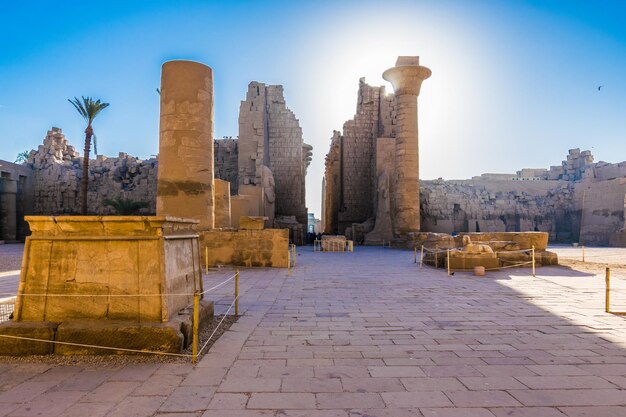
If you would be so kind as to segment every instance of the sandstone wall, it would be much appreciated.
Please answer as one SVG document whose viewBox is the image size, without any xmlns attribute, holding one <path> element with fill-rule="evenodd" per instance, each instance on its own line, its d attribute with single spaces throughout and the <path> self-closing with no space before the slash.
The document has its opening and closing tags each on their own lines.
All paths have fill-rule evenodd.
<svg viewBox="0 0 626 417">
<path fill-rule="evenodd" d="M 78 197 L 80 193 L 80 180 L 82 176 L 82 157 L 68 142 L 60 128 L 51 128 L 41 146 L 30 154 L 28 164 L 33 169 L 33 185 L 34 201 L 33 214 L 77 214 L 80 210 Z M 157 159 L 141 160 L 121 152 L 117 158 L 109 158 L 99 154 L 95 160 L 91 160 L 89 165 L 88 210 L 91 214 L 113 214 L 113 210 L 103 205 L 104 199 L 125 198 L 148 203 L 149 207 L 143 211 L 147 213 L 154 213 L 156 208 Z"/>
<path fill-rule="evenodd" d="M 322 214 L 322 221 L 324 233 L 336 234 L 338 227 L 338 215 L 340 207 L 341 177 L 341 166 L 340 162 L 341 156 L 341 147 L 342 137 L 340 131 L 334 131 L 331 140 L 330 150 L 326 156 L 325 163 L 324 185 L 322 201 L 323 201 Z"/>
<path fill-rule="evenodd" d="M 238 140 L 230 138 L 214 139 L 214 173 L 216 178 L 230 182 L 230 191 L 231 195 L 237 195 L 238 191 Z"/>
<path fill-rule="evenodd" d="M 626 177 L 602 181 L 585 181 L 575 184 L 576 210 L 582 213 L 581 226 L 581 235 L 578 242 L 586 245 L 608 245 L 613 234 L 624 228 L 624 204 L 626 192 Z"/>
<path fill-rule="evenodd" d="M 209 266 L 224 265 L 234 265 L 252 267 L 271 267 L 284 268 L 288 267 L 289 237 L 288 229 L 265 229 L 263 230 L 249 230 L 229 231 L 215 230 L 203 232 L 201 236 L 201 252 L 204 253 L 204 248 L 208 248 L 209 260 Z"/>
<path fill-rule="evenodd" d="M 570 183 L 565 181 L 533 181 L 526 182 L 486 180 L 448 181 L 421 181 L 422 231 L 449 233 L 457 232 L 540 231 L 549 232 L 551 241 L 570 241 L 577 238 L 578 231 L 575 213 L 572 209 L 574 191 Z"/>
<path fill-rule="evenodd" d="M 267 166 L 271 171 L 275 182 L 275 215 L 295 215 L 299 223 L 306 225 L 307 215 L 304 180 L 312 148 L 303 142 L 299 121 L 291 110 L 287 108 L 283 93 L 283 87 L 279 85 L 266 85 L 262 83 L 254 82 L 249 84 L 246 100 L 241 102 L 239 118 L 238 161 L 238 185 L 252 185 L 261 186 L 263 181 L 263 166 Z"/>
<path fill-rule="evenodd" d="M 375 212 L 371 202 L 375 200 L 377 185 L 376 178 L 376 139 L 381 136 L 389 137 L 395 134 L 395 101 L 392 95 L 386 95 L 384 87 L 374 87 L 367 85 L 362 77 L 359 82 L 357 109 L 354 119 L 344 122 L 340 153 L 341 186 L 337 228 L 339 233 L 344 233 L 345 229 L 353 223 L 360 223 L 374 216 Z"/>
</svg>

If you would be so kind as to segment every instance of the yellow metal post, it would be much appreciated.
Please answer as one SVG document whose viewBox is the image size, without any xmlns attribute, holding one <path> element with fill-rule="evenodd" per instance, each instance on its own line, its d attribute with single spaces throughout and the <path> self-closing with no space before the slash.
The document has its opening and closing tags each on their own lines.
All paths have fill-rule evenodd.
<svg viewBox="0 0 626 417">
<path fill-rule="evenodd" d="M 582 261 L 584 264 L 585 260 L 585 248 L 583 244 L 582 249 Z"/>
<path fill-rule="evenodd" d="M 450 271 L 450 249 L 447 249 L 447 270 L 448 276 L 451 276 Z"/>
<path fill-rule="evenodd" d="M 239 278 L 239 271 L 237 268 L 235 276 L 235 294 L 234 292 L 235 300 L 234 304 L 235 312 L 235 316 L 239 316 L 238 301 L 239 292 L 238 288 Z"/>
<path fill-rule="evenodd" d="M 535 267 L 536 267 L 535 262 L 535 247 L 533 244 L 532 249 L 532 274 L 534 278 L 536 276 Z"/>
<path fill-rule="evenodd" d="M 196 364 L 197 360 L 198 350 L 198 340 L 199 318 L 199 303 L 200 295 L 197 291 L 194 294 L 194 302 L 193 321 L 193 325 L 192 348 L 192 363 Z"/>
<path fill-rule="evenodd" d="M 610 269 L 608 266 L 606 269 L 605 281 L 606 285 L 605 292 L 605 310 L 608 314 L 610 311 Z"/>
<path fill-rule="evenodd" d="M 208 265 L 209 261 L 208 254 L 208 247 L 205 247 L 205 272 L 208 276 L 208 270 L 209 266 Z"/>
<path fill-rule="evenodd" d="M 425 246 L 421 245 L 421 249 L 420 262 L 420 269 L 422 269 L 424 253 L 424 247 Z"/>
</svg>

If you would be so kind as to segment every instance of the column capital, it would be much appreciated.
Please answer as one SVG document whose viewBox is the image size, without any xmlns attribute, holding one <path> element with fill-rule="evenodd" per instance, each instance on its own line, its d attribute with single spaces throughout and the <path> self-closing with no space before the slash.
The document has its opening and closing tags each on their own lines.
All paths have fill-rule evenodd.
<svg viewBox="0 0 626 417">
<path fill-rule="evenodd" d="M 383 74 L 383 78 L 392 83 L 395 95 L 410 95 L 419 96 L 421 85 L 423 81 L 431 76 L 432 72 L 429 68 L 419 65 L 419 57 L 399 57 L 395 66 L 387 70 Z"/>
</svg>

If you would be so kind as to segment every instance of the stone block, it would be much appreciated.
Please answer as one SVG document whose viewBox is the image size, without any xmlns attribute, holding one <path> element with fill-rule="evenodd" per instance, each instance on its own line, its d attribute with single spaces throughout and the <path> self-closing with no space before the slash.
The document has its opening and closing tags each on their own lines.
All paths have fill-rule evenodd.
<svg viewBox="0 0 626 417">
<path fill-rule="evenodd" d="M 240 230 L 236 231 L 218 230 L 205 231 L 200 234 L 202 251 L 207 247 L 209 256 L 209 266 L 228 265 L 286 268 L 288 264 L 289 240 L 289 229 L 264 229 L 262 230 Z"/>
<path fill-rule="evenodd" d="M 185 339 L 179 322 L 166 323 L 130 323 L 123 321 L 85 321 L 70 321 L 62 323 L 58 326 L 56 340 L 62 342 L 110 347 L 117 347 L 125 349 L 146 350 L 174 353 L 180 352 L 184 346 Z M 54 352 L 61 355 L 108 354 L 118 352 L 123 353 L 127 352 L 81 346 L 58 344 L 55 348 Z"/>
<path fill-rule="evenodd" d="M 264 230 L 264 225 L 266 218 L 261 216 L 241 216 L 239 219 L 239 230 Z"/>
<path fill-rule="evenodd" d="M 11 321 L 0 324 L 0 355 L 20 356 L 25 355 L 44 355 L 53 353 L 54 349 L 54 344 L 45 341 L 55 341 L 55 333 L 58 323 L 44 322 L 20 322 Z M 2 337 L 3 335 L 36 339 L 43 341 L 33 341 L 6 337 Z"/>
<path fill-rule="evenodd" d="M 549 236 L 547 232 L 478 232 L 476 233 L 460 233 L 459 236 L 469 236 L 472 242 L 486 243 L 494 241 L 510 241 L 516 243 L 520 249 L 531 249 L 534 244 L 535 250 L 540 251 L 546 250 Z"/>
<path fill-rule="evenodd" d="M 500 268 L 498 259 L 495 253 L 467 253 L 463 251 L 450 251 L 450 270 L 472 270 L 477 266 L 481 266 L 488 270 L 495 270 Z M 447 263 L 446 254 L 441 254 L 442 258 L 445 258 Z"/>
</svg>

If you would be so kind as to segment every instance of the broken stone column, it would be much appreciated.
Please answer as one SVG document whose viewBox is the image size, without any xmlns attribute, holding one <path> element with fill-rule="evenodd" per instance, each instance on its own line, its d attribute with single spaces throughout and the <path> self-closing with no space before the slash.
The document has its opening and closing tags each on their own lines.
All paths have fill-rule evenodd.
<svg viewBox="0 0 626 417">
<path fill-rule="evenodd" d="M 214 228 L 214 162 L 213 139 L 213 81 L 211 68 L 200 63 L 189 61 L 169 61 L 162 65 L 160 123 L 159 158 L 157 193 L 157 215 L 199 220 L 198 230 L 207 230 Z"/>
<path fill-rule="evenodd" d="M 402 239 L 410 232 L 420 232 L 420 218 L 418 133 L 417 100 L 423 80 L 429 78 L 432 70 L 419 65 L 419 57 L 399 56 L 395 66 L 383 72 L 383 78 L 392 83 L 396 98 L 397 125 L 396 130 L 395 155 L 395 168 L 392 207 L 394 237 Z"/>
<path fill-rule="evenodd" d="M 17 181 L 7 178 L 1 178 L 0 183 L 0 240 L 13 241 L 17 240 Z"/>
</svg>

